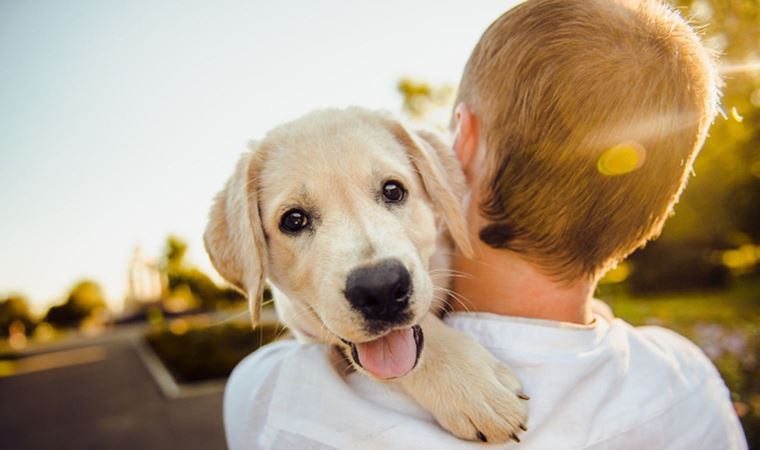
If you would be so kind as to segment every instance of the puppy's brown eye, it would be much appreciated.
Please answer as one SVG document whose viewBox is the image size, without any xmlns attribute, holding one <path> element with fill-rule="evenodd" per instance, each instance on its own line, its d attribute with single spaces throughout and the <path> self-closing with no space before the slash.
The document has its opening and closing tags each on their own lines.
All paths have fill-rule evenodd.
<svg viewBox="0 0 760 450">
<path fill-rule="evenodd" d="M 404 200 L 406 196 L 406 190 L 400 182 L 394 181 L 387 181 L 383 186 L 382 192 L 385 203 L 398 203 Z"/>
<path fill-rule="evenodd" d="M 297 209 L 291 209 L 282 215 L 279 226 L 282 231 L 289 234 L 294 234 L 298 233 L 304 229 L 309 225 L 309 217 L 304 211 Z"/>
</svg>

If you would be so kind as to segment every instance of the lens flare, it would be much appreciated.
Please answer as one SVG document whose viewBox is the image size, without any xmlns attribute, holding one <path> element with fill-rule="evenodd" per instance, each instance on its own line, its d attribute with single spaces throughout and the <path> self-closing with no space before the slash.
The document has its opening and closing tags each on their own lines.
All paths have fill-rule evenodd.
<svg viewBox="0 0 760 450">
<path fill-rule="evenodd" d="M 731 74 L 751 72 L 760 72 L 760 62 L 756 61 L 752 61 L 748 62 L 732 64 L 727 64 L 721 65 L 719 70 L 722 75 Z"/>
<path fill-rule="evenodd" d="M 629 173 L 641 167 L 645 160 L 646 151 L 642 145 L 634 141 L 627 141 L 614 146 L 604 151 L 597 161 L 597 169 L 602 175 L 609 176 L 617 176 Z"/>
</svg>

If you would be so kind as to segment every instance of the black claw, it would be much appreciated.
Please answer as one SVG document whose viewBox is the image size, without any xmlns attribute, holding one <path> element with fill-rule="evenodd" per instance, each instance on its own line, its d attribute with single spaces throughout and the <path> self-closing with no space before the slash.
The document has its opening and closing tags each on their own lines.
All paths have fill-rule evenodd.
<svg viewBox="0 0 760 450">
<path fill-rule="evenodd" d="M 512 439 L 518 443 L 520 443 L 520 439 L 517 436 L 517 435 L 513 433 L 511 437 Z"/>
<path fill-rule="evenodd" d="M 487 442 L 487 438 L 486 437 L 482 432 L 478 431 L 477 434 L 478 439 L 483 442 Z"/>
<path fill-rule="evenodd" d="M 530 400 L 530 397 L 524 393 L 523 394 L 522 392 L 517 394 L 517 397 L 524 400 Z"/>
<path fill-rule="evenodd" d="M 527 431 L 527 429 L 524 424 L 520 424 L 519 426 L 522 431 Z"/>
</svg>

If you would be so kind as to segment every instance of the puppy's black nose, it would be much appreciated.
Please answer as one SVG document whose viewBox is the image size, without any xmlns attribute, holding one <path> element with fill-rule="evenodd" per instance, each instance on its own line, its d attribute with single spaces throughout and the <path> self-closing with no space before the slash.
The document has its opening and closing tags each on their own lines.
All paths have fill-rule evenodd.
<svg viewBox="0 0 760 450">
<path fill-rule="evenodd" d="M 360 311 L 367 320 L 374 320 L 392 322 L 402 319 L 401 314 L 408 305 L 411 288 L 411 279 L 409 273 L 399 260 L 389 259 L 383 261 L 376 265 L 356 269 L 351 272 L 348 277 L 345 291 L 345 295 L 353 307 Z"/>
</svg>

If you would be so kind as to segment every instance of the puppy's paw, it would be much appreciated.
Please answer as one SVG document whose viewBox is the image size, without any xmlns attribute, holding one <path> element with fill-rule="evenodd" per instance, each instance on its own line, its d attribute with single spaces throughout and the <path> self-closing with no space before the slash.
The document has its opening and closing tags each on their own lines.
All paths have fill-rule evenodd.
<svg viewBox="0 0 760 450">
<path fill-rule="evenodd" d="M 463 439 L 494 443 L 513 441 L 520 442 L 519 434 L 527 430 L 526 425 L 528 410 L 528 396 L 523 393 L 520 383 L 511 371 L 494 360 L 489 364 L 484 364 L 482 359 L 477 363 L 481 366 L 459 367 L 448 374 L 450 386 L 430 410 L 441 426 Z"/>
<path fill-rule="evenodd" d="M 423 322 L 426 345 L 417 369 L 408 375 L 399 379 L 408 393 L 433 415 L 442 427 L 462 439 L 495 443 L 512 441 L 519 442 L 519 436 L 526 428 L 528 409 L 528 396 L 523 393 L 521 384 L 511 370 L 502 364 L 478 343 L 467 335 L 447 327 L 441 322 Z"/>
</svg>

